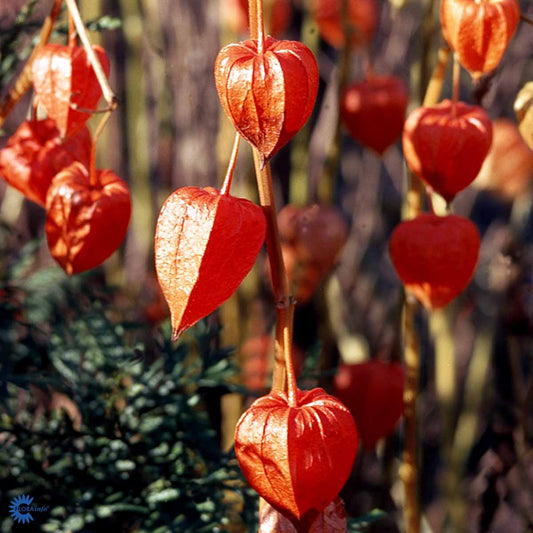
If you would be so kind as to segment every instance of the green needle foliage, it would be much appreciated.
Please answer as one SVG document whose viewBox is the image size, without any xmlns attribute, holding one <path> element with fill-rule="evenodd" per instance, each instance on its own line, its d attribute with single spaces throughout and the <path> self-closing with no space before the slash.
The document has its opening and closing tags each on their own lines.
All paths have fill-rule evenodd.
<svg viewBox="0 0 533 533">
<path fill-rule="evenodd" d="M 166 326 L 152 345 L 139 341 L 141 329 L 135 324 L 116 320 L 115 292 L 104 285 L 94 274 L 69 278 L 56 268 L 31 271 L 37 245 L 33 242 L 18 252 L 0 250 L 0 291 L 0 436 L 3 451 L 0 455 L 0 500 L 4 509 L 15 495 L 30 494 L 36 506 L 50 505 L 49 512 L 33 513 L 35 523 L 43 531 L 162 531 L 199 532 L 223 531 L 228 521 L 255 522 L 255 500 L 244 482 L 233 454 L 222 454 L 215 427 L 206 408 L 230 389 L 235 372 L 228 349 L 218 348 L 218 330 L 201 323 L 180 342 L 170 343 L 170 327 Z M 15 531 L 15 522 L 4 513 L 0 520 L 1 531 Z"/>
</svg>

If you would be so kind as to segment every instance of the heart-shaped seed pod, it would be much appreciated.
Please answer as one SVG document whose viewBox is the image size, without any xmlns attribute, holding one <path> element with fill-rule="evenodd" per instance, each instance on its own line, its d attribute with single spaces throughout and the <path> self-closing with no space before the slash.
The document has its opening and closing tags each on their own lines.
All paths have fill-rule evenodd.
<svg viewBox="0 0 533 533">
<path fill-rule="evenodd" d="M 100 85 L 84 48 L 79 46 L 67 46 L 56 44 L 48 44 L 38 49 L 32 65 L 32 72 L 34 89 L 39 101 L 46 110 L 48 117 L 54 119 L 62 137 L 71 135 L 83 127 L 92 115 L 89 111 L 95 111 L 102 94 Z M 109 71 L 109 62 L 104 49 L 94 44 L 93 49 L 107 77 Z"/>
<path fill-rule="evenodd" d="M 315 518 L 306 531 L 306 533 L 346 533 L 347 529 L 347 518 L 343 500 L 338 496 Z M 259 533 L 298 533 L 291 521 L 266 502 L 260 506 L 259 517 Z"/>
<path fill-rule="evenodd" d="M 55 176 L 48 190 L 46 205 L 47 213 L 45 229 L 49 248 L 53 257 L 69 275 L 79 273 L 99 265 L 118 249 L 126 235 L 131 213 L 131 202 L 129 189 L 126 183 L 109 169 L 96 170 L 95 179 L 91 180 L 88 169 L 79 162 L 75 162 Z"/>
<path fill-rule="evenodd" d="M 8 141 L 5 148 L 0 151 L 0 175 L 12 186 L 20 191 L 30 200 L 44 207 L 46 202 L 47 191 L 54 176 L 73 162 L 78 161 L 88 167 L 89 163 L 92 143 L 89 130 L 85 127 L 73 135 L 64 139 L 60 137 L 59 131 L 51 118 L 42 120 L 29 120 L 22 123 Z"/>
<path fill-rule="evenodd" d="M 471 74 L 475 78 L 496 68 L 500 62 L 505 51 L 517 27 L 520 16 L 520 7 L 517 0 L 441 0 L 440 7 L 440 18 L 443 36 L 453 50 L 458 56 L 459 61 Z"/>
<path fill-rule="evenodd" d="M 416 108 L 408 117 L 404 125 L 403 140 L 404 156 L 409 167 L 415 174 L 448 202 L 452 201 L 456 194 L 468 186 L 476 177 L 490 148 L 492 140 L 492 124 L 486 112 L 479 106 L 471 106 L 461 102 L 454 103 L 449 100 L 445 100 L 436 106 Z"/>
<path fill-rule="evenodd" d="M 264 241 L 266 229 L 266 220 L 261 208 L 248 200 L 224 194 L 213 188 L 184 187 L 173 192 L 163 205 L 158 218 L 155 237 L 155 264 L 159 282 L 171 312 L 173 338 L 177 338 L 182 332 L 213 311 L 232 295 L 252 267 Z"/>
<path fill-rule="evenodd" d="M 321 389 L 302 391 L 296 389 L 293 401 L 285 392 L 275 390 L 255 401 L 241 417 L 237 425 L 235 435 L 235 452 L 241 468 L 250 485 L 272 506 L 292 521 L 298 531 L 309 531 L 309 526 L 317 517 L 336 497 L 349 477 L 358 447 L 358 437 L 356 427 L 349 410 L 338 400 Z"/>
<path fill-rule="evenodd" d="M 393 231 L 390 241 L 390 255 L 396 271 L 406 288 L 429 310 L 443 308 L 464 290 L 472 278 L 478 259 L 480 244 L 480 237 L 476 226 L 468 219 L 455 215 L 442 217 L 432 214 L 424 213 L 411 220 L 401 222 Z"/>
<path fill-rule="evenodd" d="M 404 410 L 403 394 L 404 384 L 404 368 L 399 362 L 389 363 L 376 359 L 355 364 L 341 364 L 334 380 L 333 394 L 348 408 L 354 418 L 363 447 L 367 449 L 373 449 L 379 440 L 388 436 L 392 433 Z"/>
<path fill-rule="evenodd" d="M 379 4 L 374 0 L 348 0 L 348 9 L 347 22 L 349 34 L 349 41 L 352 47 L 368 45 L 372 39 L 376 30 L 379 18 Z M 342 4 L 343 0 L 314 0 L 313 14 L 319 30 L 320 35 L 327 43 L 336 48 L 342 48 L 346 40 L 344 23 L 342 19 Z"/>
<path fill-rule="evenodd" d="M 294 41 L 279 41 L 271 37 L 266 37 L 262 51 L 258 50 L 258 41 L 252 40 L 230 44 L 220 50 L 215 63 L 215 80 L 217 89 L 223 108 L 237 130 L 248 142 L 258 149 L 263 161 L 267 160 L 299 131 L 308 119 L 313 109 L 318 88 L 318 68 L 313 53 L 302 43 Z"/>
<path fill-rule="evenodd" d="M 394 76 L 373 76 L 360 82 L 355 83 L 347 89 L 341 99 L 340 111 L 342 120 L 352 138 L 381 155 L 401 136 L 405 118 L 406 109 L 409 97 L 407 88 L 401 79 Z"/>
</svg>

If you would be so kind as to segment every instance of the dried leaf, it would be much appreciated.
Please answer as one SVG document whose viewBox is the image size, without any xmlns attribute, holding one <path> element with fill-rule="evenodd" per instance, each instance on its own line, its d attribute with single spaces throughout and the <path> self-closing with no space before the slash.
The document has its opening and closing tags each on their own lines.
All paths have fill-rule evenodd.
<svg viewBox="0 0 533 533">
<path fill-rule="evenodd" d="M 131 203 L 129 190 L 126 183 L 110 170 L 96 170 L 96 185 L 91 185 L 89 172 L 85 166 L 75 162 L 55 176 L 49 189 L 46 202 L 47 214 L 45 229 L 49 248 L 53 257 L 69 275 L 81 272 L 98 266 L 114 252 L 125 238 L 131 214 Z"/>
<path fill-rule="evenodd" d="M 456 54 L 461 64 L 476 78 L 496 68 L 500 62 L 517 27 L 520 17 L 520 7 L 517 0 L 492 0 L 488 2 L 475 0 L 441 0 L 440 7 L 440 18 L 443 36 Z"/>
<path fill-rule="evenodd" d="M 347 520 L 343 500 L 338 496 L 320 513 L 310 525 L 306 533 L 346 533 L 347 529 Z M 266 502 L 260 507 L 259 526 L 259 533 L 298 533 L 291 521 Z"/>
<path fill-rule="evenodd" d="M 349 477 L 358 447 L 358 435 L 352 416 L 344 405 L 321 389 L 314 389 L 310 391 L 296 391 L 296 404 L 291 405 L 285 392 L 275 391 L 255 401 L 241 417 L 236 427 L 235 440 L 235 451 L 242 470 L 250 485 L 269 503 L 288 518 L 299 531 L 309 531 L 310 525 L 317 517 L 336 497 Z"/>
<path fill-rule="evenodd" d="M 519 122 L 519 129 L 522 136 L 529 147 L 529 148 L 533 150 L 533 82 L 527 82 L 519 92 L 514 103 L 514 110 Z"/>
<path fill-rule="evenodd" d="M 95 110 L 102 94 L 100 85 L 84 48 L 80 46 L 67 46 L 56 44 L 47 44 L 38 50 L 32 66 L 32 72 L 34 88 L 40 102 L 46 110 L 49 117 L 55 120 L 62 136 L 71 135 L 83 127 L 91 116 L 90 112 L 81 110 Z M 104 49 L 94 44 L 93 49 L 99 60 L 106 75 L 109 75 L 109 62 Z M 74 108 L 79 106 L 80 110 Z"/>
<path fill-rule="evenodd" d="M 401 222 L 394 230 L 390 240 L 390 255 L 397 273 L 404 284 L 421 302 L 428 309 L 436 309 L 444 307 L 465 289 L 473 275 L 478 259 L 480 244 L 480 237 L 476 226 L 468 219 L 455 215 L 440 217 L 433 214 L 424 213 L 414 219 Z"/>
<path fill-rule="evenodd" d="M 6 147 L 0 150 L 0 173 L 9 184 L 21 192 L 30 200 L 44 206 L 46 202 L 46 195 L 53 177 L 60 171 L 74 162 L 78 161 L 85 165 L 89 164 L 91 149 L 91 139 L 89 130 L 85 127 L 66 139 L 61 138 L 55 123 L 52 119 L 24 121 L 8 141 Z"/>
<path fill-rule="evenodd" d="M 334 380 L 333 394 L 350 410 L 355 421 L 362 444 L 366 449 L 373 449 L 379 440 L 386 437 L 392 433 L 404 410 L 403 394 L 404 384 L 404 370 L 401 363 L 390 363 L 376 359 L 353 364 L 344 364 L 340 366 Z"/>
<path fill-rule="evenodd" d="M 403 135 L 404 156 L 409 167 L 413 172 L 436 192 L 449 202 L 454 198 L 456 194 L 468 186 L 477 176 L 490 148 L 492 140 L 492 124 L 488 115 L 482 107 L 468 105 L 462 102 L 453 103 L 448 99 L 435 106 L 425 106 L 415 109 L 408 117 L 405 123 Z"/>
<path fill-rule="evenodd" d="M 341 117 L 345 126 L 352 138 L 381 155 L 399 138 L 402 132 L 409 95 L 404 83 L 401 79 L 393 76 L 373 76 L 360 82 L 355 83 L 348 87 L 341 100 Z"/>
<path fill-rule="evenodd" d="M 223 194 L 213 188 L 184 187 L 175 191 L 166 201 L 161 210 L 157 223 L 155 239 L 155 264 L 160 285 L 170 309 L 174 338 L 178 337 L 183 331 L 210 313 L 231 296 L 252 267 L 265 238 L 266 222 L 262 209 L 248 200 Z"/>
<path fill-rule="evenodd" d="M 258 50 L 257 41 L 251 40 L 231 44 L 220 50 L 215 62 L 215 82 L 222 106 L 235 127 L 246 140 L 258 149 L 264 160 L 268 159 L 297 133 L 309 118 L 314 105 L 318 88 L 318 68 L 313 53 L 302 43 L 294 41 L 279 41 L 271 37 L 266 38 L 262 54 Z"/>
</svg>

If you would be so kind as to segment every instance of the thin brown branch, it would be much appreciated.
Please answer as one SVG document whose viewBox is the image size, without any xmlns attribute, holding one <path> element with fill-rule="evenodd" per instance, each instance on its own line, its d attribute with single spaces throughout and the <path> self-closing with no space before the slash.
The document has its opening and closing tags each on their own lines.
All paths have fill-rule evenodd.
<svg viewBox="0 0 533 533">
<path fill-rule="evenodd" d="M 113 110 L 116 108 L 118 104 L 117 98 L 110 86 L 105 73 L 100 62 L 93 49 L 86 29 L 77 6 L 75 0 L 65 0 L 69 13 L 72 18 L 79 37 L 85 49 L 88 58 L 94 70 L 102 91 L 103 96 Z"/>
<path fill-rule="evenodd" d="M 533 25 L 533 19 L 521 13 L 520 18 L 522 21 L 527 23 Z"/>
<path fill-rule="evenodd" d="M 418 533 L 420 529 L 420 511 L 418 497 L 418 437 L 417 402 L 418 395 L 420 358 L 419 353 L 419 344 L 414 322 L 414 318 L 419 305 L 413 296 L 408 295 L 405 301 L 404 309 L 405 359 L 404 418 L 404 446 L 402 464 L 400 470 L 400 477 L 404 485 L 405 497 L 405 510 L 406 530 L 410 533 Z"/>
</svg>

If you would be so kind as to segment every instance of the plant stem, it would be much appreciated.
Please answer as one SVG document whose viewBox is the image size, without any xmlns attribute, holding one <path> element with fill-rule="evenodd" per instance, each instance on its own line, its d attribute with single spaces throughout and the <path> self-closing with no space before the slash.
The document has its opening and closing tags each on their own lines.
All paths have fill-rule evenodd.
<svg viewBox="0 0 533 533">
<path fill-rule="evenodd" d="M 521 14 L 520 17 L 520 19 L 526 23 L 533 25 L 533 19 L 523 14 Z"/>
<path fill-rule="evenodd" d="M 275 354 L 272 382 L 272 390 L 285 390 L 286 386 L 285 379 L 285 345 L 286 331 L 292 331 L 292 313 L 287 311 L 291 304 L 288 280 L 282 256 L 271 175 L 270 164 L 262 158 L 258 150 L 253 147 L 253 155 L 259 198 L 267 223 L 267 230 L 266 241 L 271 275 L 271 279 L 277 314 Z M 258 40 L 258 53 L 261 53 L 264 36 L 263 23 L 263 5 L 262 0 L 249 0 L 249 10 L 251 39 Z"/>
<path fill-rule="evenodd" d="M 297 406 L 297 385 L 292 355 L 292 336 L 293 326 L 294 302 L 291 298 L 287 307 L 283 307 L 283 320 L 284 326 L 283 331 L 284 351 L 287 377 L 288 401 L 290 406 Z"/>
<path fill-rule="evenodd" d="M 240 136 L 238 132 L 235 132 L 235 138 L 229 164 L 222 187 L 220 193 L 223 195 L 229 195 L 230 190 L 232 181 L 237 159 L 239 148 L 240 140 Z"/>
<path fill-rule="evenodd" d="M 118 100 L 110 86 L 100 62 L 93 49 L 86 29 L 76 4 L 75 0 L 65 0 L 69 13 L 73 20 L 79 37 L 85 49 L 88 58 L 93 68 L 101 88 L 104 97 L 108 104 L 110 109 L 113 110 L 118 106 Z"/>
<path fill-rule="evenodd" d="M 97 142 L 107 122 L 110 117 L 113 110 L 109 109 L 102 117 L 95 132 L 92 140 L 91 153 L 89 173 L 91 187 L 98 187 L 98 181 L 96 171 L 96 150 Z"/>
<path fill-rule="evenodd" d="M 73 18 L 71 12 L 69 12 L 68 17 L 68 45 L 69 47 L 73 47 L 77 45 L 77 35 L 75 26 Z"/>
<path fill-rule="evenodd" d="M 284 339 L 287 319 L 293 319 L 285 311 L 290 305 L 290 297 L 289 286 L 282 255 L 271 177 L 270 166 L 268 162 L 263 165 L 261 157 L 257 149 L 253 148 L 253 152 L 260 204 L 263 209 L 267 223 L 267 231 L 266 240 L 271 276 L 272 285 L 277 314 L 275 357 L 272 384 L 273 390 L 285 390 L 285 362 Z"/>
<path fill-rule="evenodd" d="M 400 477 L 404 485 L 405 493 L 405 512 L 406 530 L 410 533 L 418 533 L 420 529 L 420 513 L 418 497 L 418 436 L 417 403 L 419 379 L 419 348 L 419 344 L 414 322 L 414 318 L 419 304 L 412 295 L 407 295 L 404 306 L 404 323 L 405 345 L 404 355 L 405 365 L 404 412 L 404 447 L 402 464 L 400 470 Z"/>
<path fill-rule="evenodd" d="M 31 86 L 31 70 L 34 59 L 39 48 L 47 43 L 56 20 L 61 10 L 62 0 L 54 0 L 50 13 L 45 19 L 42 26 L 38 43 L 35 47 L 26 64 L 16 81 L 13 87 L 0 104 L 0 128 L 9 114 L 9 113 Z"/>
</svg>

